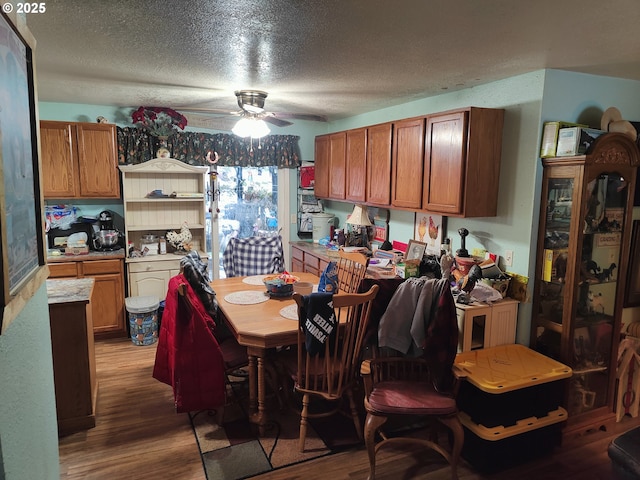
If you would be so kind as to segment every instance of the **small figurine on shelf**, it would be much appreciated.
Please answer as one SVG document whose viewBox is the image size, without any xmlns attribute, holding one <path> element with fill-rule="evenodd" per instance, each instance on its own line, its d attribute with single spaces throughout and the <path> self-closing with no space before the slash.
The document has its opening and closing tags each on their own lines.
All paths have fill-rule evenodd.
<svg viewBox="0 0 640 480">
<path fill-rule="evenodd" d="M 594 283 L 598 282 L 598 277 L 601 273 L 601 269 L 595 261 L 592 260 L 582 261 L 580 272 L 580 276 L 581 282 Z"/>
<path fill-rule="evenodd" d="M 611 263 L 609 267 L 605 269 L 601 270 L 603 271 L 597 275 L 598 281 L 601 282 L 608 282 L 612 280 L 613 276 L 613 272 L 617 266 L 615 263 Z"/>
<path fill-rule="evenodd" d="M 190 231 L 186 222 L 182 225 L 180 233 L 173 231 L 168 231 L 165 236 L 167 242 L 176 250 L 174 253 L 179 254 L 185 254 L 192 249 L 191 241 L 192 239 L 192 235 Z"/>
<path fill-rule="evenodd" d="M 604 301 L 603 295 L 600 291 L 597 295 L 592 291 L 588 291 L 588 303 L 589 313 L 592 314 L 598 313 L 598 309 L 599 311 L 604 314 L 604 305 L 603 301 Z"/>
<path fill-rule="evenodd" d="M 469 273 L 460 279 L 458 281 L 458 286 L 460 290 L 457 301 L 459 303 L 466 304 L 470 303 L 471 299 L 470 293 L 474 290 L 476 284 L 483 276 L 482 269 L 478 265 L 474 265 L 469 269 Z"/>
</svg>

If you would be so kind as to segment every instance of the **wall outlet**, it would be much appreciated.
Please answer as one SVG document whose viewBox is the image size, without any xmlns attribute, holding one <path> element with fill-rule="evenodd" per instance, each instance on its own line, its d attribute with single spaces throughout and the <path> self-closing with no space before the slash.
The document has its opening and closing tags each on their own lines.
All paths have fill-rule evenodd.
<svg viewBox="0 0 640 480">
<path fill-rule="evenodd" d="M 506 250 L 505 253 L 504 257 L 504 261 L 506 266 L 512 266 L 513 264 L 513 251 L 511 250 Z"/>
<path fill-rule="evenodd" d="M 290 217 L 290 223 L 292 224 L 296 224 L 297 222 L 297 215 L 295 214 L 291 214 Z"/>
</svg>

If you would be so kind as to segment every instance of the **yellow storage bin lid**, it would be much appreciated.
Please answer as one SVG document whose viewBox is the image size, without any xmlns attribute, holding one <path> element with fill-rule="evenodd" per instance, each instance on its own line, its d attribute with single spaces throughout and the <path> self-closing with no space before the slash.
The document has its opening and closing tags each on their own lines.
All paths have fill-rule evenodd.
<svg viewBox="0 0 640 480">
<path fill-rule="evenodd" d="M 565 365 L 526 347 L 518 344 L 512 344 L 458 353 L 455 360 L 456 367 L 462 369 L 467 375 L 466 380 L 486 393 L 499 394 L 566 378 L 572 376 L 572 369 Z"/>
</svg>

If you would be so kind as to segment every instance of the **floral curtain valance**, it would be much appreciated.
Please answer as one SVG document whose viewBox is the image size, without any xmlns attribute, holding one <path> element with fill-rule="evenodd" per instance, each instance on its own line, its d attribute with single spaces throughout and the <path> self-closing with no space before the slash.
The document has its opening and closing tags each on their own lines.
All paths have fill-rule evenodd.
<svg viewBox="0 0 640 480">
<path fill-rule="evenodd" d="M 167 138 L 165 147 L 170 151 L 171 157 L 191 165 L 208 165 L 207 154 L 217 153 L 219 158 L 217 164 L 223 166 L 236 166 L 251 167 L 274 166 L 281 168 L 295 168 L 301 165 L 298 141 L 299 137 L 290 135 L 269 135 L 258 140 L 245 139 L 225 133 L 177 132 Z M 137 164 L 145 162 L 155 157 L 155 153 L 164 140 L 150 135 L 142 129 L 129 127 L 117 127 L 118 151 L 118 164 Z"/>
</svg>

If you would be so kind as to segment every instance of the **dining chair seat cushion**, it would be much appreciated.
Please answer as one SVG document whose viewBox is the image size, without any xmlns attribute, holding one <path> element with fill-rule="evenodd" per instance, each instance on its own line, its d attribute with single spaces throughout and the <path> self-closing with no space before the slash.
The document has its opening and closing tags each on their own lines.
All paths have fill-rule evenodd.
<svg viewBox="0 0 640 480">
<path fill-rule="evenodd" d="M 395 380 L 378 382 L 374 387 L 368 399 L 369 406 L 368 410 L 374 414 L 388 415 L 393 414 L 416 415 L 449 415 L 457 412 L 456 400 L 452 397 L 435 391 L 431 385 L 426 382 Z"/>
</svg>

